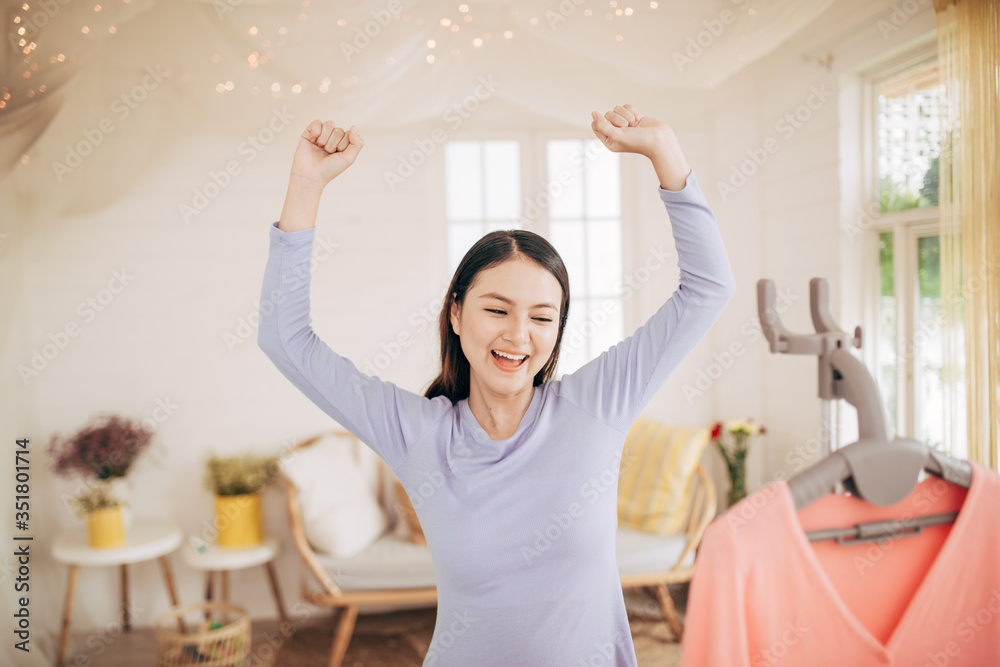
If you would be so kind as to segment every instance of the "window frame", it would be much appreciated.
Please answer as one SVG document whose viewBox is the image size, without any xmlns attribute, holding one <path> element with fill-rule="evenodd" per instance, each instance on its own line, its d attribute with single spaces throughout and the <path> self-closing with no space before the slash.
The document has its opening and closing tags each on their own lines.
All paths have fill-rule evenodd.
<svg viewBox="0 0 1000 667">
<path fill-rule="evenodd" d="M 896 338 L 895 342 L 896 364 L 896 423 L 891 425 L 892 432 L 903 437 L 915 438 L 915 355 L 906 353 L 907 343 L 915 338 L 919 295 L 918 262 L 918 238 L 940 234 L 940 207 L 926 207 L 886 213 L 876 210 L 872 216 L 872 223 L 865 232 L 865 274 L 877 278 L 870 283 L 874 286 L 865 290 L 867 329 L 876 334 L 868 338 L 877 339 L 879 296 L 879 266 L 878 243 L 880 232 L 893 232 L 893 275 L 895 298 Z M 863 200 L 874 205 L 879 203 L 877 139 L 877 86 L 884 78 L 937 60 L 936 43 L 933 32 L 904 53 L 876 65 L 862 74 L 863 158 Z M 877 368 L 877 345 L 869 343 L 866 360 L 871 368 Z"/>
<path fill-rule="evenodd" d="M 570 128 L 545 127 L 515 130 L 498 128 L 472 129 L 461 129 L 451 132 L 440 145 L 437 183 L 431 190 L 431 203 L 429 211 L 432 220 L 441 220 L 441 237 L 445 246 L 440 255 L 447 267 L 449 259 L 448 228 L 451 223 L 447 216 L 445 144 L 450 141 L 476 141 L 515 140 L 519 142 L 521 185 L 521 209 L 520 228 L 535 232 L 549 239 L 549 218 L 547 205 L 534 220 L 523 217 L 524 201 L 539 202 L 548 185 L 547 156 L 547 142 L 554 140 L 573 140 L 587 142 L 597 137 L 583 131 Z M 635 178 L 637 169 L 632 160 L 623 159 L 619 155 L 619 173 L 621 248 L 622 281 L 639 253 L 636 247 L 638 235 L 634 227 L 632 202 L 636 192 Z M 622 322 L 626 338 L 635 329 L 628 325 L 636 320 L 638 310 L 635 298 L 625 301 L 620 293 L 616 298 L 618 310 L 622 312 Z M 589 300 L 593 296 L 574 293 L 571 297 L 571 308 L 582 308 L 585 298 Z M 590 350 L 593 344 L 592 337 L 588 336 L 585 359 L 589 361 L 605 350 Z M 567 372 L 557 367 L 557 376 L 561 377 Z M 445 279 L 446 285 L 451 276 L 449 272 Z"/>
</svg>

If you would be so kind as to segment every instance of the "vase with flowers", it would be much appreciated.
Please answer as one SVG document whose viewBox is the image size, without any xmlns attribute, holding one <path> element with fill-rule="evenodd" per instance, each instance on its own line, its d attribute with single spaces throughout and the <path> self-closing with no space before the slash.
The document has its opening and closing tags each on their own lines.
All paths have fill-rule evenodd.
<svg viewBox="0 0 1000 667">
<path fill-rule="evenodd" d="M 92 506 L 98 498 L 116 498 L 124 529 L 131 525 L 132 515 L 128 499 L 126 478 L 136 460 L 149 445 L 153 434 L 138 423 L 116 415 L 107 415 L 90 425 L 84 427 L 68 438 L 63 439 L 54 435 L 49 443 L 48 452 L 51 458 L 52 471 L 59 476 L 66 478 L 77 477 L 84 488 L 69 500 L 76 508 Z M 93 511 L 108 509 L 105 505 Z"/>
<path fill-rule="evenodd" d="M 95 483 L 69 500 L 78 517 L 83 518 L 87 521 L 88 541 L 93 548 L 110 548 L 121 546 L 125 541 L 125 528 L 122 518 L 122 511 L 128 502 L 115 496 L 107 480 Z"/>
<path fill-rule="evenodd" d="M 246 547 L 259 544 L 264 537 L 260 492 L 278 477 L 280 458 L 248 454 L 225 457 L 210 455 L 206 463 L 206 485 L 214 493 L 215 523 L 218 545 L 228 547 Z"/>
<path fill-rule="evenodd" d="M 733 420 L 715 423 L 712 429 L 711 438 L 725 461 L 728 469 L 729 477 L 731 483 L 728 495 L 728 503 L 730 507 L 747 495 L 746 482 L 746 461 L 750 437 L 767 433 L 764 425 L 758 425 L 749 418 L 745 420 Z"/>
</svg>

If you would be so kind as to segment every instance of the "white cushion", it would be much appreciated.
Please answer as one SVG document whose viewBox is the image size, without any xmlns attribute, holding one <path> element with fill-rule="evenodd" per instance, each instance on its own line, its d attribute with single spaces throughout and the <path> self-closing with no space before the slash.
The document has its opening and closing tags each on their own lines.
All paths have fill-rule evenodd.
<svg viewBox="0 0 1000 667">
<path fill-rule="evenodd" d="M 388 527 L 388 519 L 367 481 L 363 470 L 353 456 L 353 439 L 349 437 L 328 435 L 303 449 L 294 451 L 282 457 L 280 463 L 283 474 L 297 487 L 306 537 L 315 551 L 339 558 L 346 558 L 359 553 L 372 544 Z"/>
<path fill-rule="evenodd" d="M 413 544 L 406 539 L 400 539 L 391 531 L 387 531 L 362 552 L 348 558 L 337 558 L 326 555 L 318 555 L 318 559 L 335 582 L 345 590 L 378 589 L 398 589 L 432 587 L 437 583 L 429 546 Z"/>
<path fill-rule="evenodd" d="M 338 585 L 345 590 L 370 589 L 400 589 L 436 586 L 436 577 L 428 546 L 416 545 L 390 531 L 377 539 L 362 552 L 348 558 L 337 558 L 326 555 L 318 555 L 318 559 Z M 618 526 L 616 540 L 616 555 L 620 575 L 659 573 L 671 570 L 686 546 L 688 537 L 683 533 L 664 536 Z M 687 567 L 692 566 L 696 557 L 692 551 L 681 565 Z"/>
<path fill-rule="evenodd" d="M 616 536 L 616 556 L 620 574 L 625 575 L 664 572 L 672 568 L 686 547 L 688 539 L 686 533 L 677 533 L 667 536 L 635 530 L 627 527 L 618 526 Z M 691 551 L 680 566 L 688 567 L 694 564 L 695 554 Z"/>
</svg>

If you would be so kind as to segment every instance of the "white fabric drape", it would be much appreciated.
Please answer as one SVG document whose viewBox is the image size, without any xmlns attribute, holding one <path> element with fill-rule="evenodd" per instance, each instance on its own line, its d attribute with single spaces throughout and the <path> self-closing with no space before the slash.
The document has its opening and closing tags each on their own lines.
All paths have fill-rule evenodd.
<svg viewBox="0 0 1000 667">
<path fill-rule="evenodd" d="M 833 0 L 804 3 L 791 0 L 714 0 L 710 2 L 589 3 L 579 0 L 545 3 L 522 1 L 469 3 L 396 0 L 353 2 L 214 0 L 115 0 L 111 3 L 25 0 L 0 15 L 6 34 L 21 51 L 3 49 L 0 119 L 0 196 L 8 213 L 19 220 L 99 211 L 127 193 L 132 183 L 182 136 L 216 127 L 220 133 L 257 134 L 282 107 L 294 112 L 297 126 L 314 116 L 364 128 L 398 128 L 435 119 L 448 128 L 473 107 L 492 97 L 524 111 L 524 117 L 509 119 L 515 127 L 544 122 L 589 128 L 590 112 L 618 103 L 668 99 L 687 90 L 713 86 L 772 49 L 824 11 Z"/>
</svg>

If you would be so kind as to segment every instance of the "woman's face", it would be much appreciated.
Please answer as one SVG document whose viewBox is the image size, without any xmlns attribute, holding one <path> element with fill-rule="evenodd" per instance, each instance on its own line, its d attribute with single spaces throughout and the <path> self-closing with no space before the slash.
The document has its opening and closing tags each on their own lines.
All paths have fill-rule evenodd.
<svg viewBox="0 0 1000 667">
<path fill-rule="evenodd" d="M 451 310 L 451 322 L 471 367 L 470 383 L 479 382 L 495 394 L 508 395 L 530 388 L 534 377 L 552 356 L 558 334 L 562 290 L 558 281 L 548 270 L 531 260 L 517 259 L 508 261 L 481 272 L 467 292 L 461 310 L 453 302 Z M 496 357 L 494 350 L 529 356 L 517 366 L 507 365 Z"/>
</svg>

